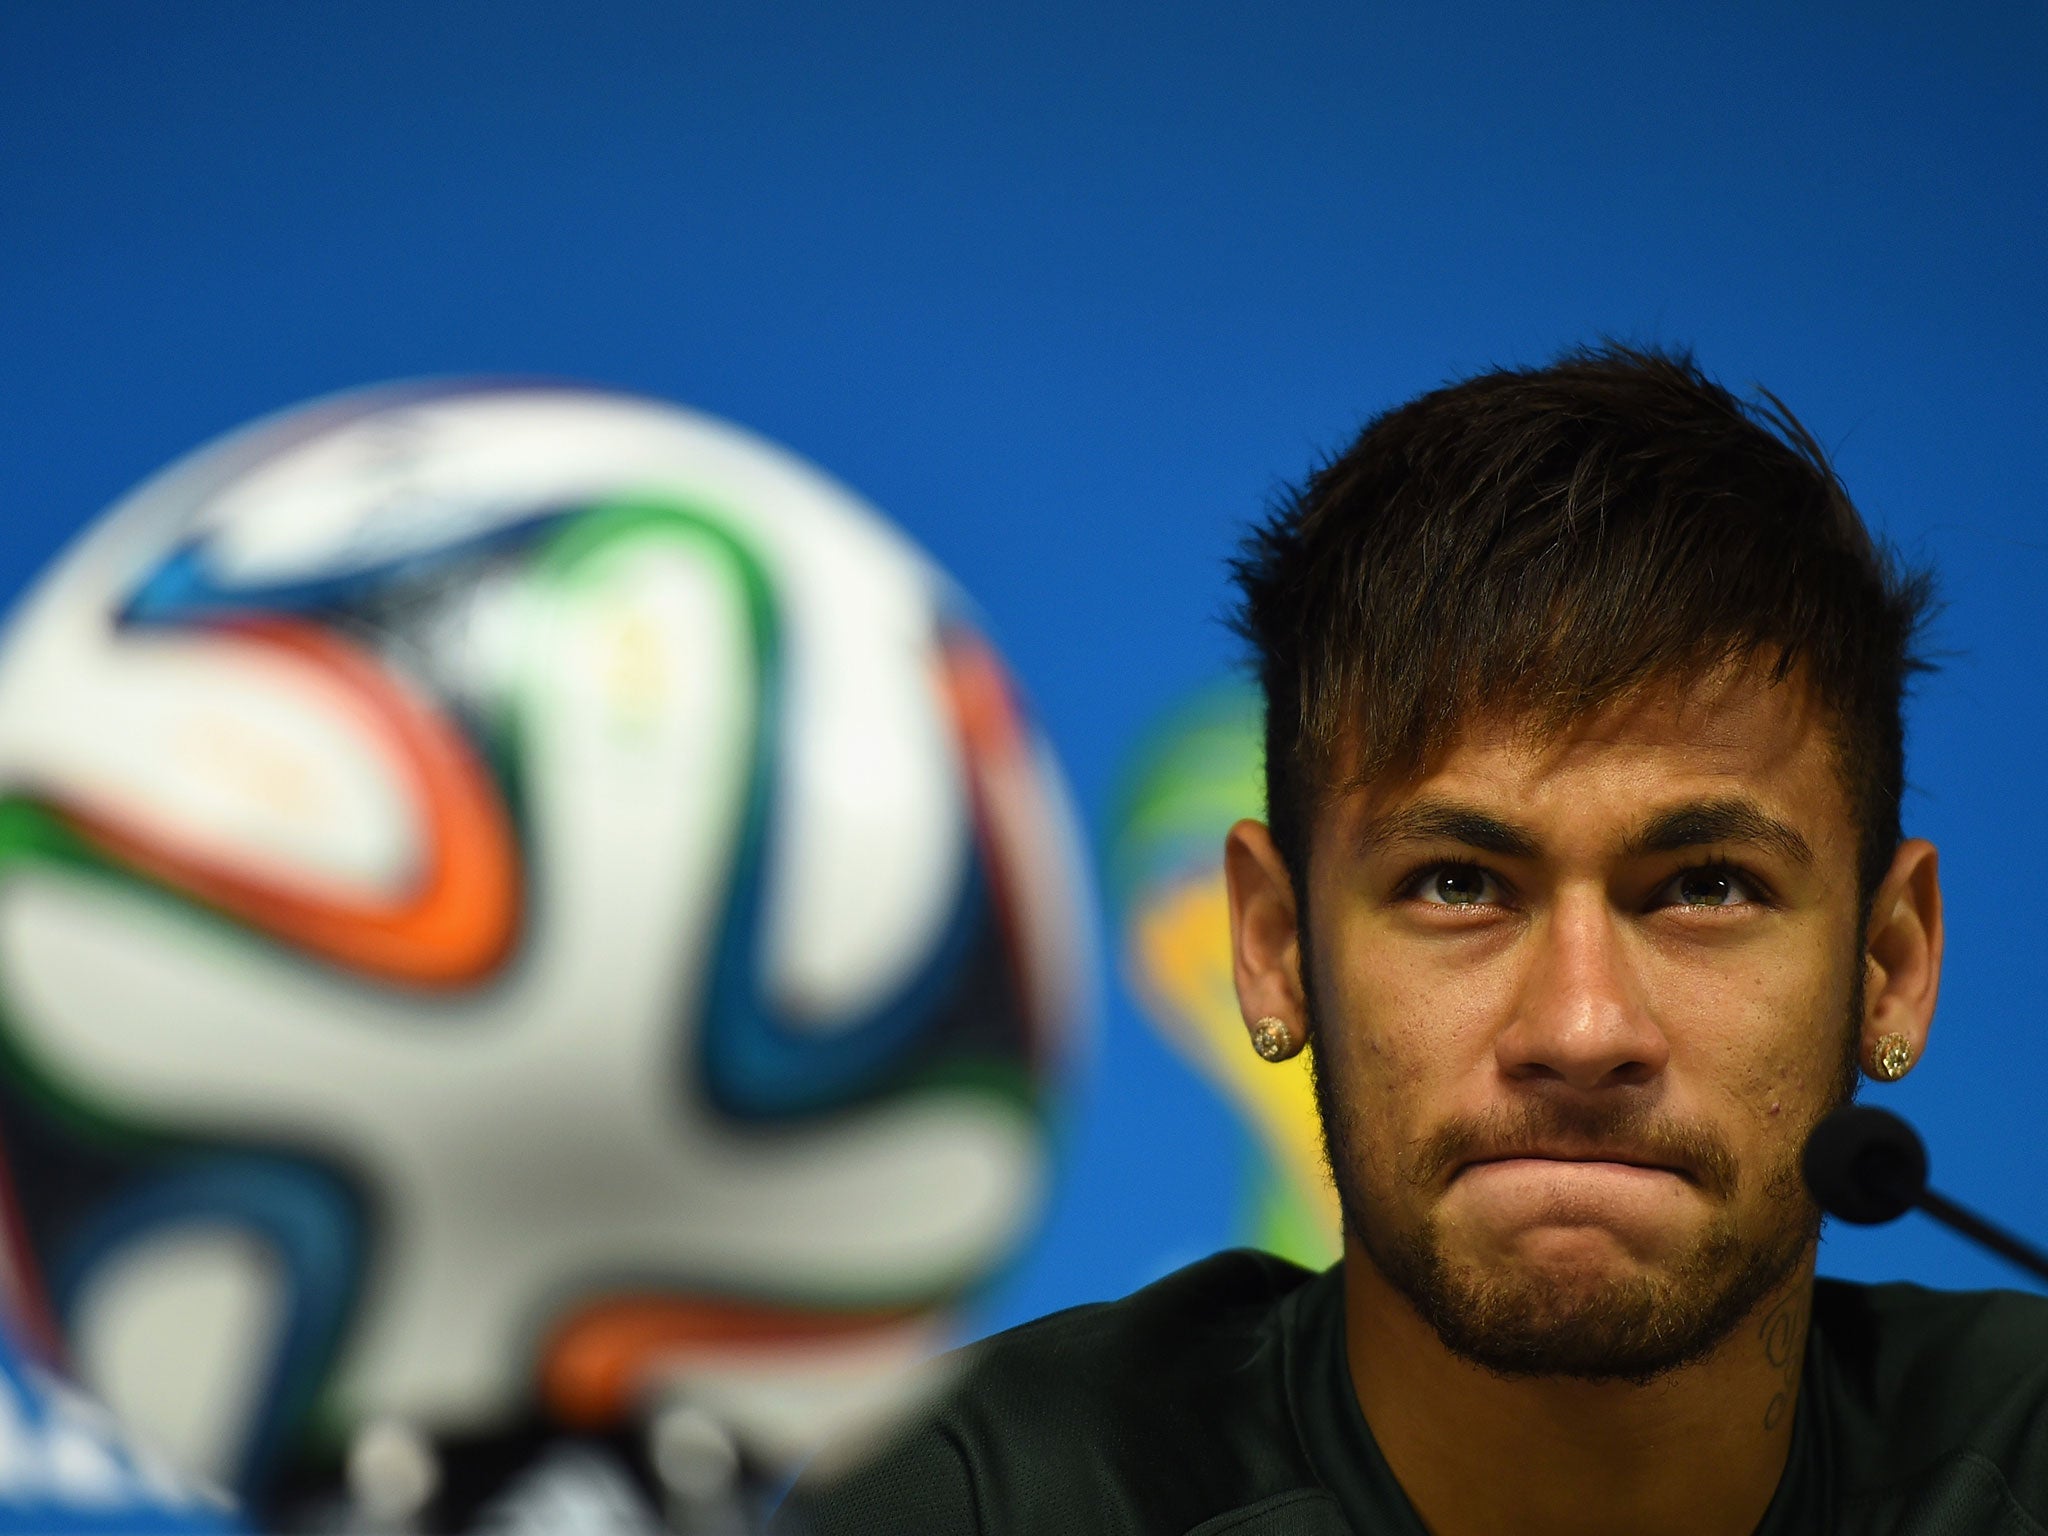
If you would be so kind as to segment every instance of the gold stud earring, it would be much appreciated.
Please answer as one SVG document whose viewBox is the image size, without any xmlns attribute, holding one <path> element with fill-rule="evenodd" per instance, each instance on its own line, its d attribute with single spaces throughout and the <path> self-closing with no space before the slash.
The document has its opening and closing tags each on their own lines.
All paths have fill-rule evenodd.
<svg viewBox="0 0 2048 1536">
<path fill-rule="evenodd" d="M 1265 1061 L 1277 1063 L 1293 1055 L 1299 1049 L 1289 1024 L 1276 1016 L 1265 1016 L 1256 1021 L 1252 1027 L 1251 1038 L 1254 1049 Z"/>
<path fill-rule="evenodd" d="M 1877 1038 L 1872 1049 L 1872 1076 L 1880 1081 L 1895 1082 L 1904 1077 L 1913 1063 L 1913 1050 L 1909 1039 L 1901 1033 L 1887 1033 Z"/>
</svg>

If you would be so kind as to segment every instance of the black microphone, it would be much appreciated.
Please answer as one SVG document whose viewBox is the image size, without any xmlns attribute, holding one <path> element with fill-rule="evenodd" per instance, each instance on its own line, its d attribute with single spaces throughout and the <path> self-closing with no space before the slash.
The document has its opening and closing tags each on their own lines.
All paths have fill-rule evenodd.
<svg viewBox="0 0 2048 1536">
<path fill-rule="evenodd" d="M 1911 1126 L 1897 1115 L 1876 1107 L 1847 1105 L 1828 1115 L 1809 1137 L 1801 1164 L 1807 1187 L 1826 1213 L 1855 1225 L 1888 1223 L 1915 1206 L 1951 1229 L 2044 1281 L 2048 1281 L 2048 1256 L 2026 1242 L 1927 1187 L 1928 1160 L 1923 1143 Z"/>
</svg>

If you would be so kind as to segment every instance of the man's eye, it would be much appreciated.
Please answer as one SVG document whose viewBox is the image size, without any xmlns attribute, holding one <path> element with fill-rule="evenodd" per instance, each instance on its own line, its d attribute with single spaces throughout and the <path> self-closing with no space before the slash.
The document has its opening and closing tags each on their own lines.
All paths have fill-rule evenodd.
<svg viewBox="0 0 2048 1536">
<path fill-rule="evenodd" d="M 1498 881 L 1485 870 L 1469 865 L 1445 865 L 1425 872 L 1411 888 L 1414 897 L 1426 903 L 1455 906 L 1497 902 L 1502 898 Z"/>
<path fill-rule="evenodd" d="M 1704 866 L 1681 872 L 1666 883 L 1659 895 L 1658 904 L 1692 907 L 1727 907 L 1752 903 L 1758 899 L 1756 890 L 1743 876 L 1724 866 Z"/>
</svg>

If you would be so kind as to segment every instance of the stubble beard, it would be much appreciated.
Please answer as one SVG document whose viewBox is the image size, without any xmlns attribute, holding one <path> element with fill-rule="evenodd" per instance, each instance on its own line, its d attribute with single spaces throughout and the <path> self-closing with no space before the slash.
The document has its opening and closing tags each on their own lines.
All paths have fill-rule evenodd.
<svg viewBox="0 0 2048 1536">
<path fill-rule="evenodd" d="M 1794 1275 L 1819 1235 L 1821 1215 L 1804 1186 L 1797 1161 L 1811 1124 L 1801 1127 L 1788 1160 L 1762 1177 L 1765 1225 L 1758 1235 L 1745 1237 L 1730 1206 L 1742 1172 L 1711 1127 L 1663 1125 L 1626 1106 L 1561 1108 L 1552 1100 L 1533 1100 L 1513 1113 L 1518 1130 L 1666 1145 L 1701 1174 L 1699 1181 L 1716 1202 L 1715 1214 L 1682 1253 L 1653 1274 L 1556 1274 L 1522 1268 L 1487 1268 L 1451 1259 L 1434 1212 L 1411 1216 L 1376 1191 L 1360 1153 L 1359 1127 L 1319 1054 L 1312 1066 L 1328 1161 L 1349 1235 L 1393 1288 L 1403 1295 L 1451 1353 L 1498 1375 L 1646 1383 L 1705 1357 Z M 1413 1154 L 1399 1177 L 1412 1185 L 1430 1185 L 1464 1140 L 1507 1128 L 1495 1123 L 1452 1127 Z M 1852 1097 L 1856 1082 L 1856 1032 L 1862 1012 L 1859 974 L 1845 1032 L 1845 1055 L 1827 1101 L 1812 1122 Z"/>
</svg>

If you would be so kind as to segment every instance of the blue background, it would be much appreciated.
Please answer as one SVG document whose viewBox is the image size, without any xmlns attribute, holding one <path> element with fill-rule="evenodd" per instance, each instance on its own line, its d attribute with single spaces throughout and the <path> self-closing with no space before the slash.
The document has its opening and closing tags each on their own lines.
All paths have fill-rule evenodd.
<svg viewBox="0 0 2048 1536">
<path fill-rule="evenodd" d="M 1220 565 L 1242 520 L 1376 409 L 1451 375 L 1603 334 L 1693 344 L 1714 372 L 1782 393 L 1828 443 L 1873 522 L 1944 567 L 1950 604 L 1936 639 L 1952 656 L 1915 705 L 1909 827 L 1943 844 L 1953 931 L 1933 1054 L 1890 1099 L 1923 1122 L 1943 1187 L 2048 1236 L 2041 1130 L 2044 818 L 2039 755 L 2048 718 L 2048 524 L 2038 471 L 2048 346 L 2048 14 L 2036 5 L 1656 8 L 1630 4 L 1374 6 L 751 4 L 13 2 L 0 9 L 0 595 L 12 594 L 99 507 L 156 465 L 241 420 L 331 389 L 394 376 L 479 371 L 565 374 L 675 398 L 753 426 L 824 465 L 890 511 L 980 599 L 1099 827 L 1132 744 L 1158 710 L 1231 664 Z M 1218 1101 L 1159 1045 L 1112 980 L 1045 1245 L 987 1304 L 985 1322 L 1125 1289 L 1232 1236 L 1246 1146 Z M 1823 1265 L 1840 1273 L 1993 1284 L 2005 1275 L 1918 1221 L 1829 1238 Z"/>
</svg>

